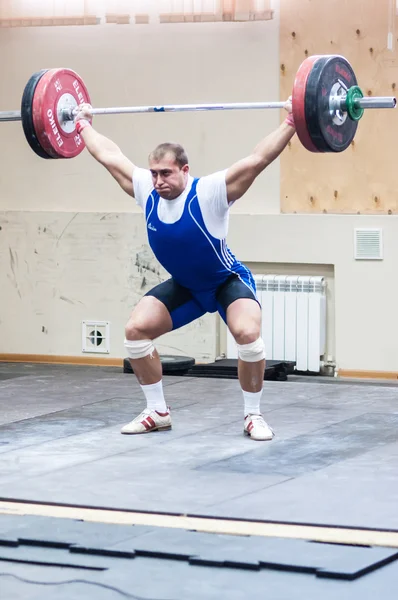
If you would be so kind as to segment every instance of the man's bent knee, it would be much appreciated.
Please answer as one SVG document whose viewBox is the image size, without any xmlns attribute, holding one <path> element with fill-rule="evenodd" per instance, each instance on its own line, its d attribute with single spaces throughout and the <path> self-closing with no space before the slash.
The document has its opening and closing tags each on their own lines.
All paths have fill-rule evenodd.
<svg viewBox="0 0 398 600">
<path fill-rule="evenodd" d="M 233 335 L 236 343 L 242 345 L 246 345 L 255 342 L 261 335 L 260 331 L 260 327 L 257 326 L 257 324 L 253 324 L 252 328 L 247 326 L 237 329 L 239 330 L 230 330 Z"/>
<path fill-rule="evenodd" d="M 143 358 L 150 355 L 152 356 L 155 350 L 152 340 L 147 339 L 135 340 L 130 340 L 125 337 L 124 345 L 126 349 L 129 358 L 134 360 L 135 359 Z"/>
<path fill-rule="evenodd" d="M 265 359 L 265 346 L 263 341 L 260 336 L 258 339 L 251 343 L 241 345 L 237 343 L 238 355 L 241 360 L 245 362 L 252 362 L 250 363 L 258 362 Z"/>
<path fill-rule="evenodd" d="M 146 331 L 144 327 L 140 327 L 136 321 L 131 318 L 126 325 L 125 330 L 125 338 L 128 340 L 140 340 L 150 338 L 152 337 L 148 331 Z"/>
</svg>

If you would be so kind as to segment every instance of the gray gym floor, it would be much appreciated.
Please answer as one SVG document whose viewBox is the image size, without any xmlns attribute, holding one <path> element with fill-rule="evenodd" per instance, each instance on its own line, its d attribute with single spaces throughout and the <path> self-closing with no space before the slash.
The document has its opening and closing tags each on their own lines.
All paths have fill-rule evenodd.
<svg viewBox="0 0 398 600">
<path fill-rule="evenodd" d="M 119 429 L 143 408 L 143 399 L 135 377 L 115 368 L 0 364 L 0 495 L 3 499 L 233 518 L 398 530 L 398 385 L 290 377 L 287 382 L 264 381 L 263 414 L 277 434 L 272 442 L 254 442 L 243 435 L 243 405 L 238 381 L 173 376 L 165 377 L 165 393 L 173 415 L 173 430 L 139 436 L 120 436 Z M 160 528 L 87 523 L 74 520 L 0 514 L 0 586 L 2 599 L 97 598 L 137 597 L 176 600 L 252 597 L 295 600 L 304 596 L 345 599 L 396 598 L 398 579 L 398 548 L 361 548 L 273 538 L 226 536 Z M 351 581 L 339 579 L 368 566 L 379 562 L 378 568 Z M 127 552 L 128 555 L 102 556 L 104 548 Z M 71 551 L 75 545 L 98 550 L 97 554 Z M 46 547 L 42 542 L 57 544 L 64 547 Z M 65 580 L 71 584 L 51 585 Z"/>
</svg>

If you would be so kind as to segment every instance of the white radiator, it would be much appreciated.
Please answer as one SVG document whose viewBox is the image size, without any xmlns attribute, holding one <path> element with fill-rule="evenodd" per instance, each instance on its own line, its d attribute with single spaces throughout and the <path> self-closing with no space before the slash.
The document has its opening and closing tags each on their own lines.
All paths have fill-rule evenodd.
<svg viewBox="0 0 398 600">
<path fill-rule="evenodd" d="M 274 275 L 255 275 L 258 298 L 262 306 L 262 335 L 265 345 L 267 359 L 292 361 L 296 362 L 296 370 L 301 371 L 320 372 L 321 356 L 325 353 L 326 333 L 326 283 L 323 277 Z M 227 339 L 227 358 L 237 358 L 237 351 L 235 341 L 228 330 Z"/>
</svg>

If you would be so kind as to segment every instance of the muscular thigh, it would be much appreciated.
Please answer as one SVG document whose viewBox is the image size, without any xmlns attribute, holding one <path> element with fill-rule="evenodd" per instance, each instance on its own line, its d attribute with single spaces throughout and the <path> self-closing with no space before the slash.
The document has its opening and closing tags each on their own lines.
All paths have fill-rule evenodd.
<svg viewBox="0 0 398 600">
<path fill-rule="evenodd" d="M 168 331 L 177 329 L 195 320 L 203 315 L 205 311 L 194 298 L 189 290 L 180 285 L 172 278 L 156 286 L 146 294 L 142 300 L 150 301 L 156 305 L 160 304 L 162 308 L 161 312 L 168 315 L 168 323 L 169 327 Z"/>
<path fill-rule="evenodd" d="M 154 339 L 172 330 L 172 323 L 170 315 L 163 303 L 154 297 L 144 296 L 138 303 L 133 310 L 126 326 L 126 336 L 130 339 L 143 339 L 145 338 Z"/>
<path fill-rule="evenodd" d="M 228 307 L 226 313 L 226 323 L 231 333 L 237 342 L 241 344 L 249 343 L 261 336 L 261 309 L 258 303 L 251 299 L 247 298 L 240 298 L 232 302 Z"/>
<path fill-rule="evenodd" d="M 250 285 L 250 282 L 246 282 L 236 275 L 232 275 L 217 291 L 217 302 L 218 312 L 225 322 L 229 325 L 228 321 L 239 319 L 244 319 L 246 314 L 248 319 L 256 318 L 261 320 L 261 309 L 255 292 L 254 283 Z"/>
<path fill-rule="evenodd" d="M 220 315 L 227 325 L 232 335 L 239 344 L 249 343 L 260 336 L 261 326 L 261 308 L 255 293 L 255 288 L 236 276 L 232 276 L 225 282 L 217 292 L 218 310 Z"/>
</svg>

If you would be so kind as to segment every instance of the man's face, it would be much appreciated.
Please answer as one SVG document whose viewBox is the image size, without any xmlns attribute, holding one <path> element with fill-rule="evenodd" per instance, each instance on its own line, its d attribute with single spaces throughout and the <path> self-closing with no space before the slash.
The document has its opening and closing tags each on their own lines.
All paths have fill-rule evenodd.
<svg viewBox="0 0 398 600">
<path fill-rule="evenodd" d="M 154 187 L 161 197 L 167 200 L 171 200 L 177 198 L 184 190 L 186 186 L 189 170 L 189 166 L 185 165 L 181 168 L 175 161 L 174 155 L 166 154 L 159 162 L 151 161 L 149 163 L 149 168 L 151 172 Z"/>
</svg>

